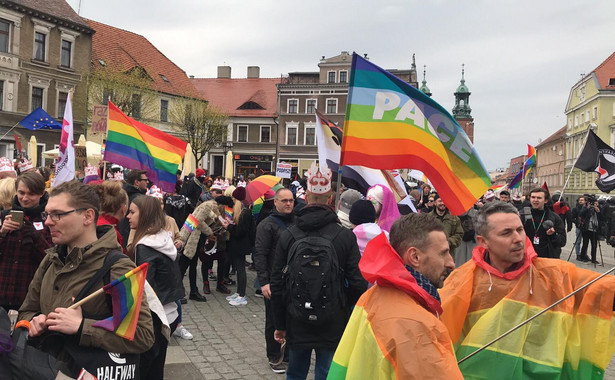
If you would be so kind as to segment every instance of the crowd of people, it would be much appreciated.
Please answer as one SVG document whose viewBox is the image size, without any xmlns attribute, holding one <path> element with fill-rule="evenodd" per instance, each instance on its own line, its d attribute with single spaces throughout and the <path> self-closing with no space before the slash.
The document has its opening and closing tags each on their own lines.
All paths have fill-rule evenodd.
<svg viewBox="0 0 615 380">
<path fill-rule="evenodd" d="M 595 277 L 591 271 L 580 269 L 560 258 L 569 231 L 576 226 L 576 260 L 597 262 L 597 246 L 600 240 L 615 241 L 615 207 L 584 194 L 571 209 L 557 193 L 552 199 L 544 188 L 533 188 L 526 197 L 489 191 L 460 217 L 451 214 L 442 198 L 427 184 L 409 191 L 413 208 L 399 204 L 389 187 L 375 184 L 364 193 L 344 187 L 337 198 L 330 169 L 313 165 L 302 179 L 285 182 L 262 194 L 258 202 L 248 202 L 246 187 L 256 178 L 253 174 L 230 179 L 210 177 L 201 167 L 184 178 L 178 170 L 175 190 L 166 194 L 150 182 L 146 172 L 111 166 L 106 170 L 87 167 L 82 178 L 51 188 L 44 172 L 31 167 L 20 172 L 0 158 L 0 299 L 3 310 L 19 310 L 19 319 L 29 321 L 29 338 L 46 339 L 53 333 L 65 339 L 51 356 L 71 359 L 73 366 L 82 363 L 71 347 L 119 353 L 137 367 L 133 378 L 162 379 L 170 333 L 183 340 L 194 337 L 182 324 L 182 303 L 205 302 L 212 291 L 224 294 L 229 305 L 240 308 L 248 303 L 246 264 L 251 262 L 256 273 L 256 294 L 265 300 L 265 358 L 274 373 L 286 373 L 287 379 L 306 379 L 315 352 L 315 378 L 490 378 L 496 376 L 495 362 L 504 363 L 498 374 L 533 377 L 533 373 L 580 378 L 606 367 L 613 353 L 615 337 L 609 328 L 580 342 L 573 338 L 592 326 L 586 316 L 599 315 L 613 326 L 615 280 L 607 277 L 556 309 L 572 318 L 549 318 L 539 324 L 544 331 L 557 328 L 559 342 L 530 336 L 515 337 L 516 350 L 490 350 L 467 365 L 457 365 L 457 360 L 528 317 Z M 112 314 L 113 304 L 102 294 L 79 307 L 69 308 L 90 287 L 97 289 L 144 263 L 148 263 L 147 280 L 132 341 L 95 325 Z M 200 263 L 202 284 L 196 280 Z M 573 319 L 582 312 L 583 322 Z M 188 287 L 182 283 L 187 271 Z M 582 352 L 570 358 L 569 352 Z M 591 356 L 600 351 L 608 355 Z"/>
</svg>

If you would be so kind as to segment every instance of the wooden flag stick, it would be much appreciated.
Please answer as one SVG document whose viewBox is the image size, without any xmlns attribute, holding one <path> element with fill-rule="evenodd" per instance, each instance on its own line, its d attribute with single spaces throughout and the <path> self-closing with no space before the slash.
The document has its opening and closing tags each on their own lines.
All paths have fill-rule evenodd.
<svg viewBox="0 0 615 380">
<path fill-rule="evenodd" d="M 75 309 L 83 304 L 87 302 L 98 295 L 102 293 L 104 293 L 104 288 L 100 288 L 95 292 L 91 294 L 74 304 L 67 308 L 70 309 Z"/>
</svg>

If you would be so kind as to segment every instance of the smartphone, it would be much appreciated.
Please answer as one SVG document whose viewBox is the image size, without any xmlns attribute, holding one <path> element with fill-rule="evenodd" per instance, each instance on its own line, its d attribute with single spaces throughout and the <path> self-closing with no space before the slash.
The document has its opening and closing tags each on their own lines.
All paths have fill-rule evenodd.
<svg viewBox="0 0 615 380">
<path fill-rule="evenodd" d="M 20 227 L 24 226 L 23 225 L 24 215 L 23 211 L 19 210 L 11 210 L 10 213 L 12 221 L 19 223 Z"/>
</svg>

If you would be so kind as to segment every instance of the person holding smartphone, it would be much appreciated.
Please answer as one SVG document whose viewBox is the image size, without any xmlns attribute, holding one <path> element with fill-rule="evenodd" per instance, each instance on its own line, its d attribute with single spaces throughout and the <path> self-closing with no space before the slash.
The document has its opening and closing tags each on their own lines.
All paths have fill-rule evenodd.
<svg viewBox="0 0 615 380">
<path fill-rule="evenodd" d="M 48 228 L 44 225 L 41 214 L 44 210 L 49 196 L 45 191 L 45 181 L 39 173 L 31 171 L 19 175 L 15 182 L 16 193 L 10 209 L 2 211 L 0 215 L 0 305 L 6 310 L 14 309 L 18 310 L 25 298 L 31 281 L 40 263 L 45 256 L 45 250 L 51 246 L 51 238 Z"/>
</svg>

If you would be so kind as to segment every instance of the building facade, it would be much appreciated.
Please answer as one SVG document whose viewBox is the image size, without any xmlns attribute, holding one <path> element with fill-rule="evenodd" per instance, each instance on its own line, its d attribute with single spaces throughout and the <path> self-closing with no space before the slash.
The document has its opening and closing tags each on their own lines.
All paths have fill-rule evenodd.
<svg viewBox="0 0 615 380">
<path fill-rule="evenodd" d="M 312 72 L 290 72 L 278 86 L 279 110 L 279 133 L 278 150 L 279 161 L 288 163 L 292 165 L 292 176 L 296 175 L 301 176 L 307 171 L 313 161 L 318 159 L 317 148 L 315 110 L 319 111 L 332 121 L 340 125 L 344 123 L 352 57 L 347 51 L 343 51 L 340 55 L 329 58 L 322 57 L 318 65 L 320 71 Z M 413 60 L 411 69 L 403 70 L 387 70 L 418 89 L 415 64 Z"/>
<path fill-rule="evenodd" d="M 539 186 L 546 182 L 551 194 L 562 190 L 565 183 L 564 172 L 566 161 L 566 125 L 556 132 L 535 146 L 537 159 L 535 170 L 537 180 L 536 184 Z"/>
<path fill-rule="evenodd" d="M 90 67 L 93 29 L 63 0 L 15 0 L 2 2 L 0 6 L 0 138 L 0 156 L 14 158 L 15 140 L 12 133 L 17 134 L 28 155 L 32 157 L 35 153 L 30 151 L 27 143 L 33 135 L 37 140 L 37 166 L 47 165 L 51 163 L 42 158 L 42 152 L 60 146 L 60 131 L 39 130 L 34 132 L 19 126 L 18 122 L 35 109 L 41 107 L 49 114 L 61 122 L 69 92 L 74 91 L 72 103 L 75 134 L 82 132 L 86 114 L 86 80 Z"/>
<path fill-rule="evenodd" d="M 569 201 L 585 193 L 596 194 L 602 194 L 595 185 L 597 173 L 587 173 L 573 168 L 574 162 L 582 150 L 587 134 L 588 129 L 592 129 L 600 139 L 612 147 L 615 143 L 615 53 L 613 53 L 593 71 L 581 78 L 578 82 L 574 84 L 569 94 L 565 109 L 566 119 L 566 158 L 565 173 L 566 177 L 570 176 L 566 191 Z"/>
</svg>

